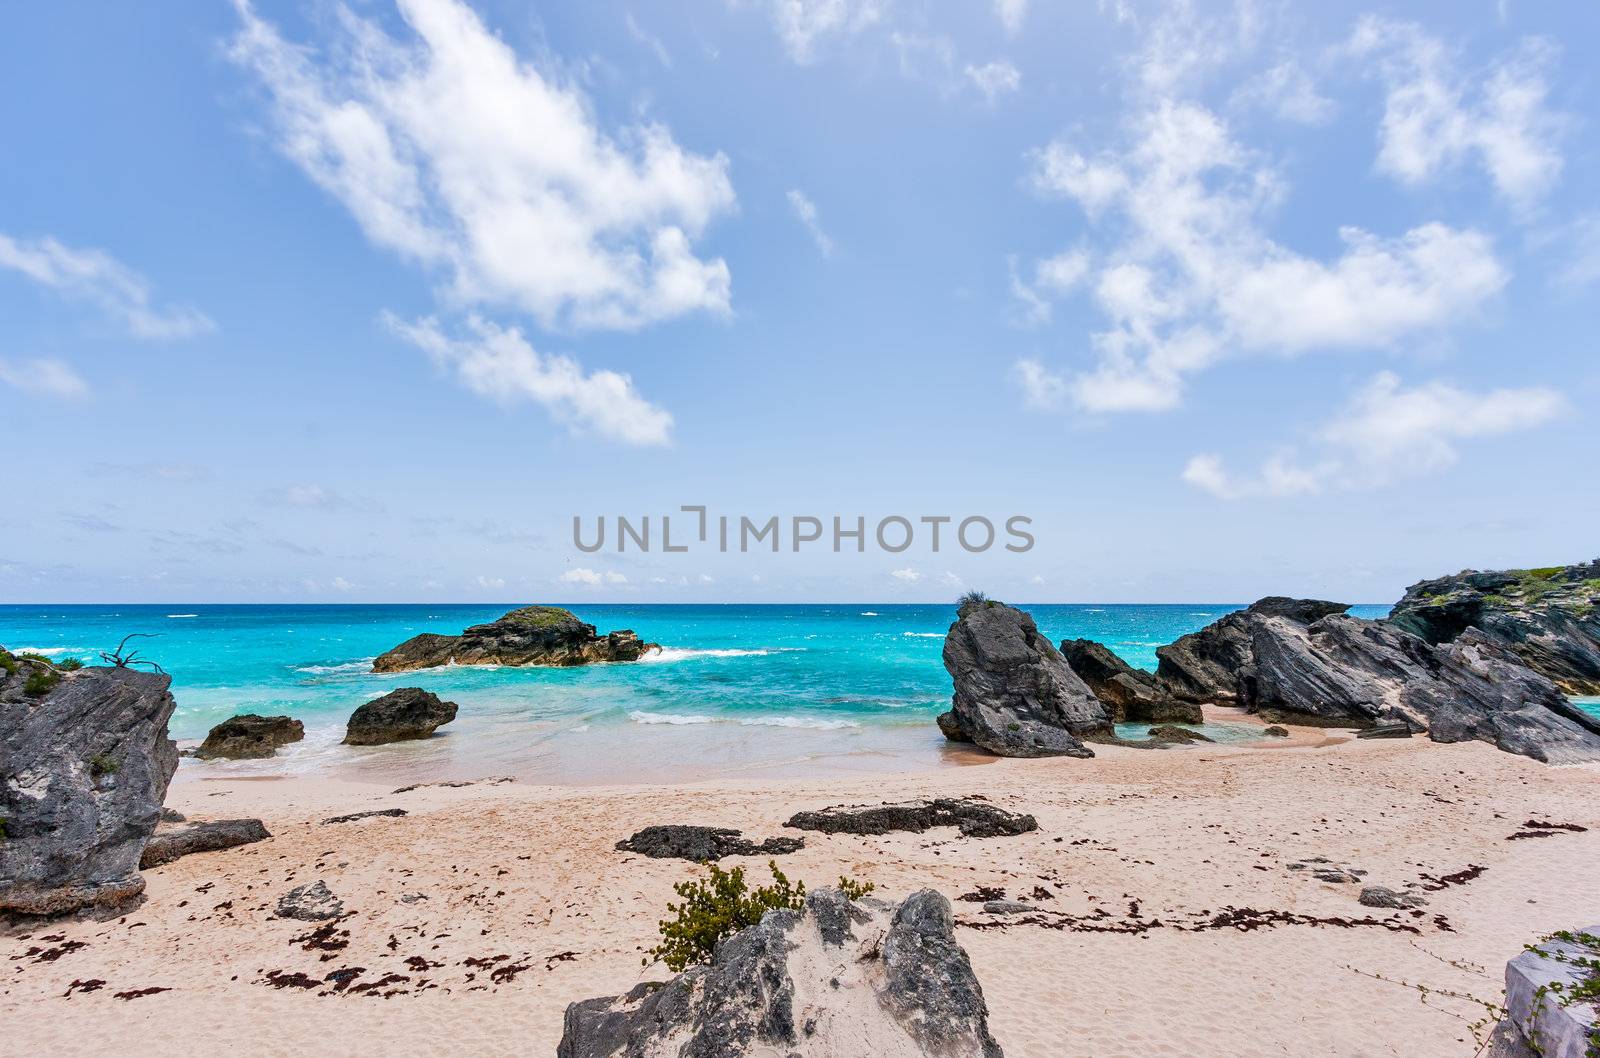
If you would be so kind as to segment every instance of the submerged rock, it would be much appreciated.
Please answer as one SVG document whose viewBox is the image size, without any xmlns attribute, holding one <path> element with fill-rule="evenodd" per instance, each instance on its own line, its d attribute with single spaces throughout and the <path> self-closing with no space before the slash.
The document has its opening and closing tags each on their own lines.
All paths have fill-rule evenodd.
<svg viewBox="0 0 1600 1058">
<path fill-rule="evenodd" d="M 229 819 L 158 827 L 143 851 L 140 863 L 141 868 L 148 869 L 165 864 L 194 853 L 223 850 L 268 839 L 272 836 L 260 819 Z"/>
<path fill-rule="evenodd" d="M 1539 569 L 1471 571 L 1420 582 L 1409 587 L 1388 618 L 1389 622 L 1435 646 L 1452 642 L 1469 628 L 1519 658 L 1527 667 L 1551 680 L 1566 693 L 1574 695 L 1600 695 L 1600 559 L 1589 563 Z"/>
<path fill-rule="evenodd" d="M 627 839 L 617 842 L 616 849 L 655 858 L 677 858 L 700 862 L 715 861 L 727 856 L 780 855 L 795 852 L 804 847 L 803 839 L 780 837 L 770 838 L 758 844 L 741 836 L 741 830 L 689 825 L 657 825 L 644 828 Z"/>
<path fill-rule="evenodd" d="M 893 832 L 922 832 L 932 828 L 954 826 L 966 837 L 1012 836 L 1037 830 L 1037 822 L 1032 815 L 1012 813 L 977 798 L 942 798 L 926 801 L 916 801 L 872 806 L 832 807 L 817 811 L 803 811 L 792 816 L 785 825 L 793 828 L 832 834 L 881 835 Z"/>
<path fill-rule="evenodd" d="M 344 914 L 344 905 L 321 880 L 295 888 L 281 897 L 276 904 L 275 913 L 279 918 L 289 918 L 306 921 L 323 921 L 338 918 Z"/>
<path fill-rule="evenodd" d="M 1204 743 L 1214 743 L 1215 740 L 1204 734 L 1190 729 L 1170 724 L 1151 726 L 1147 737 L 1152 740 L 1179 743 L 1199 742 Z"/>
<path fill-rule="evenodd" d="M 969 740 L 1001 756 L 1030 757 L 1061 755 L 1092 758 L 1093 752 L 1081 741 L 1084 735 L 1109 734 L 1112 726 L 1105 708 L 1025 612 L 995 601 L 978 599 L 964 602 L 944 641 L 943 662 L 955 684 L 950 720 L 939 722 L 942 729 L 954 728 Z"/>
<path fill-rule="evenodd" d="M 254 714 L 239 714 L 213 727 L 202 744 L 192 754 L 199 759 L 252 759 L 272 757 L 279 746 L 300 741 L 304 738 L 304 728 L 302 722 L 287 716 L 262 716 Z"/>
<path fill-rule="evenodd" d="M 1264 736 L 1271 737 L 1290 737 L 1290 733 L 1285 727 L 1274 725 L 1268 725 L 1262 732 Z"/>
<path fill-rule="evenodd" d="M 375 658 L 374 672 L 392 672 L 454 664 L 478 664 L 571 666 L 597 662 L 637 661 L 647 650 L 659 649 L 659 645 L 643 642 L 630 630 L 618 630 L 599 637 L 594 626 L 581 621 L 569 610 L 547 606 L 531 606 L 510 611 L 494 622 L 470 627 L 457 636 L 422 633 Z"/>
<path fill-rule="evenodd" d="M 88 908 L 110 910 L 129 905 L 142 894 L 145 882 L 139 872 L 140 857 L 159 819 L 166 790 L 177 765 L 176 745 L 167 737 L 167 723 L 175 707 L 168 675 L 125 668 L 59 669 L 41 659 L 16 658 L 0 650 L 0 913 L 53 914 Z"/>
<path fill-rule="evenodd" d="M 1059 648 L 1067 663 L 1104 705 L 1114 722 L 1161 722 L 1203 723 L 1202 709 L 1198 703 L 1178 699 L 1161 688 L 1154 675 L 1132 667 L 1103 644 L 1088 639 L 1064 640 Z"/>
<path fill-rule="evenodd" d="M 459 708 L 455 702 L 443 701 L 436 695 L 421 688 L 407 687 L 398 689 L 360 706 L 349 719 L 344 745 L 376 745 L 431 737 L 437 728 L 455 719 Z"/>
<path fill-rule="evenodd" d="M 710 964 L 689 969 L 664 983 L 643 983 L 624 995 L 587 1000 L 568 1006 L 557 1058 L 739 1058 L 782 1054 L 791 1058 L 837 1058 L 842 1055 L 870 1055 L 874 1058 L 1002 1058 L 1002 1050 L 989 1033 L 984 996 L 965 952 L 955 941 L 949 901 L 933 890 L 917 892 L 897 906 L 870 897 L 853 903 L 837 890 L 823 888 L 808 895 L 803 911 L 778 910 L 719 944 Z"/>
</svg>

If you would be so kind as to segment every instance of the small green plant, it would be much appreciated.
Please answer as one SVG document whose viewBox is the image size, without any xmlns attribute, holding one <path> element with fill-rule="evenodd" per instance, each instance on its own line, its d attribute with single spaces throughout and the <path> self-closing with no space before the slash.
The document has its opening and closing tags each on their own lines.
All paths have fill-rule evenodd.
<svg viewBox="0 0 1600 1058">
<path fill-rule="evenodd" d="M 1600 1005 L 1600 937 L 1586 932 L 1557 931 L 1539 943 L 1559 940 L 1578 947 L 1587 954 L 1571 955 L 1557 951 L 1546 951 L 1535 945 L 1527 945 L 1526 949 L 1549 959 L 1579 967 L 1584 971 L 1584 978 L 1569 989 L 1559 980 L 1535 989 L 1533 1009 L 1535 1014 L 1542 1009 L 1544 1000 L 1552 996 L 1563 1009 L 1577 1004 Z M 1543 1054 L 1537 1024 L 1519 1026 L 1531 1049 L 1537 1054 Z M 1600 1057 L 1600 1026 L 1590 1031 L 1586 1053 L 1591 1058 Z"/>
<path fill-rule="evenodd" d="M 39 697 L 45 695 L 61 681 L 61 675 L 54 668 L 47 665 L 35 668 L 28 677 L 23 688 L 25 694 L 32 697 Z"/>
<path fill-rule="evenodd" d="M 3 648 L 0 648 L 0 669 L 8 676 L 15 675 L 19 667 L 16 657 Z"/>
<path fill-rule="evenodd" d="M 6 825 L 6 820 L 2 817 L 0 817 L 0 841 L 6 840 L 8 836 Z"/>
<path fill-rule="evenodd" d="M 59 671 L 66 672 L 72 672 L 82 669 L 84 666 L 82 661 L 76 658 L 65 658 L 54 664 Z"/>
<path fill-rule="evenodd" d="M 101 753 L 91 757 L 89 761 L 91 777 L 98 778 L 104 775 L 114 774 L 119 770 L 120 764 L 114 757 L 107 753 Z"/>
<path fill-rule="evenodd" d="M 973 590 L 962 594 L 957 601 L 958 610 L 969 606 L 989 606 L 994 605 L 994 601 L 989 599 L 984 592 Z"/>
<path fill-rule="evenodd" d="M 773 883 L 752 889 L 747 884 L 742 866 L 726 872 L 714 863 L 705 864 L 709 876 L 677 883 L 673 888 L 682 901 L 666 905 L 673 917 L 659 922 L 661 943 L 649 949 L 645 965 L 658 958 L 675 973 L 710 960 L 719 941 L 759 922 L 768 911 L 780 909 L 799 910 L 803 906 L 806 890 L 804 882 L 792 883 L 773 861 L 768 861 Z M 852 901 L 872 891 L 873 884 L 840 877 L 839 888 Z"/>
</svg>

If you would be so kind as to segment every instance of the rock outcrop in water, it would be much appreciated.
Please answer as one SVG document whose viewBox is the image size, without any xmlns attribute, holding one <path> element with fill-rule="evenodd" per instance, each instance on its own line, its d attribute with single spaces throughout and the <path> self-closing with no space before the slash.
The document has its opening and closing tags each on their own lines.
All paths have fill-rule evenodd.
<svg viewBox="0 0 1600 1058">
<path fill-rule="evenodd" d="M 131 904 L 142 894 L 145 882 L 139 872 L 140 858 L 161 814 L 163 799 L 178 761 L 175 744 L 167 737 L 167 723 L 175 707 L 166 674 L 123 668 L 62 669 L 41 660 L 16 658 L 0 649 L 0 911 L 42 916 L 84 909 L 113 910 Z"/>
<path fill-rule="evenodd" d="M 239 714 L 215 726 L 192 755 L 198 759 L 256 759 L 272 757 L 280 746 L 300 741 L 304 738 L 304 728 L 302 722 L 287 716 L 262 716 L 255 714 Z"/>
<path fill-rule="evenodd" d="M 437 728 L 455 719 L 459 709 L 456 703 L 441 700 L 436 694 L 415 686 L 397 689 L 360 706 L 349 719 L 344 744 L 370 746 L 431 737 Z"/>
<path fill-rule="evenodd" d="M 939 719 L 940 728 L 1002 756 L 1031 757 L 1059 755 L 1093 757 L 1083 738 L 1112 733 L 1107 710 L 1025 612 L 992 600 L 976 599 L 963 602 L 943 644 L 943 663 L 954 682 L 953 708 Z"/>
<path fill-rule="evenodd" d="M 1086 639 L 1064 640 L 1060 646 L 1061 653 L 1073 670 L 1105 706 L 1113 722 L 1182 723 L 1203 723 L 1203 715 L 1199 703 L 1179 699 L 1167 692 L 1152 674 L 1134 668 L 1101 643 Z"/>
<path fill-rule="evenodd" d="M 1002 1058 L 1002 1050 L 989 1033 L 985 1000 L 966 954 L 955 940 L 950 904 L 934 890 L 917 892 L 897 906 L 870 898 L 852 902 L 835 889 L 809 893 L 803 911 L 772 910 L 757 924 L 719 943 L 711 964 L 692 968 L 666 982 L 641 984 L 625 995 L 587 1000 L 568 1006 L 556 1058 L 743 1058 L 747 1056 L 918 1058 Z"/>
<path fill-rule="evenodd" d="M 1600 559 L 1590 563 L 1528 570 L 1468 571 L 1411 585 L 1392 611 L 1388 622 L 1435 645 L 1452 642 L 1469 628 L 1514 654 L 1528 667 L 1551 680 L 1569 695 L 1600 695 Z"/>
<path fill-rule="evenodd" d="M 593 625 L 580 621 L 572 612 L 558 607 L 532 606 L 511 611 L 494 622 L 470 627 L 457 636 L 422 633 L 375 658 L 374 672 L 393 672 L 455 664 L 478 664 L 568 666 L 600 662 L 636 661 L 647 651 L 660 648 L 657 644 L 643 642 L 631 630 L 619 630 L 600 637 Z"/>
</svg>

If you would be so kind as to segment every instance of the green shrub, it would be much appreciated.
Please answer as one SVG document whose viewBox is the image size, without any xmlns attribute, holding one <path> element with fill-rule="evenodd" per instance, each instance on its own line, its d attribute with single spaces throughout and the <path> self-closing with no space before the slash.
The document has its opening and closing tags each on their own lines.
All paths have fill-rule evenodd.
<svg viewBox="0 0 1600 1058">
<path fill-rule="evenodd" d="M 659 922 L 660 943 L 649 950 L 645 965 L 657 958 L 675 972 L 709 961 L 719 941 L 759 922 L 766 912 L 777 909 L 800 910 L 807 890 L 804 883 L 791 883 L 772 860 L 768 862 L 773 884 L 752 889 L 747 886 L 742 866 L 725 872 L 713 862 L 706 865 L 709 877 L 678 882 L 673 888 L 683 901 L 669 904 L 666 909 L 675 917 Z M 872 883 L 841 877 L 838 888 L 852 901 L 872 891 Z"/>
<path fill-rule="evenodd" d="M 3 670 L 7 676 L 14 675 L 18 669 L 17 659 L 7 650 L 0 648 L 0 670 Z"/>
<path fill-rule="evenodd" d="M 24 685 L 24 693 L 30 696 L 37 697 L 45 695 L 61 681 L 61 675 L 54 668 L 46 666 L 41 668 L 36 668 L 28 677 Z"/>
<path fill-rule="evenodd" d="M 89 761 L 91 776 L 97 778 L 103 775 L 114 774 L 119 770 L 120 764 L 114 757 L 107 753 L 102 753 L 91 757 Z"/>
<path fill-rule="evenodd" d="M 6 825 L 6 821 L 4 818 L 0 818 L 0 841 L 5 840 L 8 836 Z"/>
<path fill-rule="evenodd" d="M 81 669 L 85 666 L 81 660 L 74 658 L 66 658 L 54 664 L 59 671 L 66 672 L 76 671 Z"/>
</svg>

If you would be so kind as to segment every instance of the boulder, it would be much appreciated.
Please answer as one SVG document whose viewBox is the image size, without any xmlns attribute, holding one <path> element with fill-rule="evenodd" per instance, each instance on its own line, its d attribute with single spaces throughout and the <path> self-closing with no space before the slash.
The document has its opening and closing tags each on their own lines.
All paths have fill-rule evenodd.
<svg viewBox="0 0 1600 1058">
<path fill-rule="evenodd" d="M 618 630 L 599 637 L 594 626 L 581 621 L 569 610 L 547 606 L 531 606 L 510 611 L 492 623 L 473 626 L 454 636 L 423 632 L 375 658 L 374 672 L 394 672 L 452 664 L 476 664 L 569 666 L 600 662 L 637 661 L 646 651 L 660 649 L 658 644 L 642 642 L 631 630 Z"/>
<path fill-rule="evenodd" d="M 1526 666 L 1549 679 L 1569 695 L 1600 695 L 1600 561 L 1550 568 L 1467 572 L 1420 582 L 1409 587 L 1387 620 L 1433 645 L 1449 644 L 1469 628 L 1519 658 Z"/>
<path fill-rule="evenodd" d="M 1304 625 L 1327 615 L 1342 613 L 1348 605 L 1317 600 L 1300 600 L 1274 596 L 1261 599 L 1244 610 L 1226 615 L 1200 631 L 1182 637 L 1167 646 L 1157 648 L 1158 666 L 1155 678 L 1163 691 L 1183 700 L 1221 704 L 1236 704 L 1239 696 L 1238 672 L 1251 661 L 1252 631 L 1257 623 L 1274 617 Z"/>
<path fill-rule="evenodd" d="M 1420 895 L 1398 892 L 1383 886 L 1366 886 L 1361 891 L 1358 900 L 1361 905 L 1369 907 L 1387 909 L 1408 909 L 1427 905 L 1427 900 Z"/>
<path fill-rule="evenodd" d="M 324 921 L 339 918 L 344 914 L 344 905 L 321 880 L 294 888 L 282 896 L 276 904 L 275 913 L 277 917 L 309 921 Z"/>
<path fill-rule="evenodd" d="M 1148 732 L 1147 737 L 1152 740 L 1175 743 L 1214 743 L 1215 740 L 1204 734 L 1190 729 L 1170 724 L 1152 726 Z"/>
<path fill-rule="evenodd" d="M 1285 727 L 1274 725 L 1268 725 L 1262 732 L 1264 736 L 1271 737 L 1290 737 L 1290 733 Z"/>
<path fill-rule="evenodd" d="M 644 828 L 627 839 L 617 842 L 616 849 L 655 858 L 677 858 L 700 862 L 715 861 L 727 856 L 780 855 L 795 852 L 804 847 L 803 839 L 780 837 L 770 838 L 758 844 L 741 836 L 741 831 L 734 829 L 687 825 L 657 825 Z"/>
<path fill-rule="evenodd" d="M 376 745 L 431 737 L 437 728 L 453 720 L 459 708 L 455 702 L 443 701 L 436 695 L 421 688 L 407 687 L 398 689 L 360 706 L 349 719 L 344 745 Z"/>
<path fill-rule="evenodd" d="M 199 759 L 252 759 L 272 757 L 279 746 L 299 741 L 304 738 L 304 728 L 302 722 L 287 716 L 262 716 L 255 714 L 239 714 L 213 727 L 201 745 L 192 755 Z"/>
<path fill-rule="evenodd" d="M 223 850 L 268 839 L 272 836 L 259 819 L 231 819 L 158 826 L 142 853 L 139 867 L 150 869 L 194 853 Z"/>
<path fill-rule="evenodd" d="M 1092 758 L 1093 752 L 1082 742 L 1083 735 L 1111 733 L 1111 722 L 1105 708 L 1025 612 L 995 601 L 978 599 L 964 602 L 944 641 L 943 662 L 954 682 L 951 724 L 970 741 L 1001 756 L 1030 757 L 1059 755 Z"/>
<path fill-rule="evenodd" d="M 1103 644 L 1088 639 L 1064 640 L 1059 649 L 1068 664 L 1105 706 L 1113 722 L 1159 722 L 1202 723 L 1204 717 L 1198 703 L 1178 699 L 1162 690 L 1154 675 L 1132 667 Z"/>
<path fill-rule="evenodd" d="M 1553 937 L 1508 961 L 1505 973 L 1507 1022 L 1540 1058 L 1586 1058 L 1593 1053 L 1590 1042 L 1598 1034 L 1596 1006 L 1580 1001 L 1565 1006 L 1563 1000 L 1594 974 L 1593 963 L 1600 955 L 1600 924 L 1584 930 Z"/>
<path fill-rule="evenodd" d="M 802 911 L 778 910 L 719 944 L 710 964 L 689 969 L 664 983 L 643 983 L 624 995 L 582 1001 L 568 1006 L 556 1058 L 738 1058 L 779 1055 L 789 1058 L 835 1058 L 842 1055 L 870 1055 L 876 1058 L 1002 1058 L 1002 1050 L 989 1033 L 984 996 L 967 956 L 955 940 L 950 905 L 938 892 L 923 889 L 896 906 L 869 897 L 852 903 L 839 890 L 825 889 L 808 894 Z"/>
<path fill-rule="evenodd" d="M 0 912 L 40 915 L 87 909 L 111 911 L 133 904 L 144 891 L 139 860 L 161 815 L 163 799 L 178 762 L 176 747 L 166 733 L 175 706 L 168 675 L 129 668 L 92 667 L 67 672 L 45 662 L 21 658 L 0 666 Z M 13 657 L 0 650 L 0 663 Z"/>
<path fill-rule="evenodd" d="M 895 832 L 920 833 L 932 828 L 954 826 L 966 837 L 1012 836 L 1037 830 L 1037 822 L 1032 815 L 1011 813 L 976 797 L 963 799 L 945 798 L 870 806 L 832 807 L 817 811 L 802 811 L 791 817 L 785 825 L 793 828 L 831 834 L 880 835 Z"/>
<path fill-rule="evenodd" d="M 1367 728 L 1357 731 L 1356 737 L 1363 739 L 1388 739 L 1392 738 L 1409 739 L 1413 733 L 1411 729 L 1406 723 L 1399 721 L 1384 721 Z"/>
</svg>

